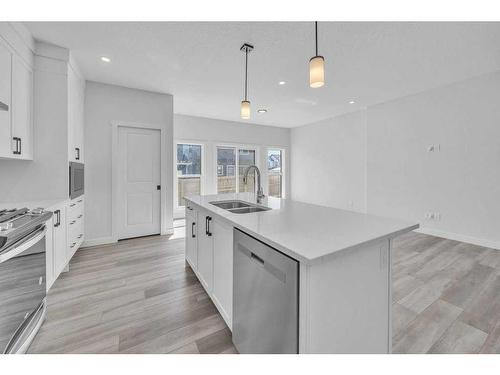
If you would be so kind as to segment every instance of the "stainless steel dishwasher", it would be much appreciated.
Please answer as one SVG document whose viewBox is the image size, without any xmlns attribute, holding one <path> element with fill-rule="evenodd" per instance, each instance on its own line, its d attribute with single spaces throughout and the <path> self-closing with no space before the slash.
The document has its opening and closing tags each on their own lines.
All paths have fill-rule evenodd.
<svg viewBox="0 0 500 375">
<path fill-rule="evenodd" d="M 233 287 L 233 342 L 240 353 L 298 353 L 298 262 L 239 230 L 234 228 Z"/>
</svg>

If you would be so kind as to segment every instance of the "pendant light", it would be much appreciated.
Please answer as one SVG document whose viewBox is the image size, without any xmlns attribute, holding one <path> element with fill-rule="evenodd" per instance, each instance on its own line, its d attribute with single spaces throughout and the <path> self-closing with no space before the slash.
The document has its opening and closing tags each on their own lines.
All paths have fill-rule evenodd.
<svg viewBox="0 0 500 375">
<path fill-rule="evenodd" d="M 318 88 L 324 86 L 324 57 L 319 55 L 318 54 L 318 22 L 315 22 L 315 56 L 310 59 L 309 65 L 310 73 L 310 88 Z"/>
<path fill-rule="evenodd" d="M 244 43 L 240 49 L 240 50 L 245 53 L 245 72 L 244 95 L 244 99 L 241 103 L 241 118 L 244 119 L 249 119 L 250 117 L 250 101 L 248 101 L 247 97 L 247 93 L 248 71 L 248 54 L 252 51 L 254 47 L 253 46 L 246 43 L 245 44 Z"/>
</svg>

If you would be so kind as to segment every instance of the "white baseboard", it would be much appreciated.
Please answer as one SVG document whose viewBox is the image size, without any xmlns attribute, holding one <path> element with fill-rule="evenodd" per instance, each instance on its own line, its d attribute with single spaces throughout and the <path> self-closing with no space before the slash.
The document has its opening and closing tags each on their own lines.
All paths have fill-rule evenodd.
<svg viewBox="0 0 500 375">
<path fill-rule="evenodd" d="M 415 230 L 415 232 L 421 233 L 425 234 L 444 238 L 457 241 L 463 242 L 479 246 L 500 250 L 500 242 L 477 238 L 465 235 L 428 228 L 424 228 L 420 228 Z"/>
<path fill-rule="evenodd" d="M 81 247 L 88 247 L 102 245 L 110 244 L 118 242 L 112 237 L 101 237 L 103 238 L 98 238 L 94 239 L 86 240 L 83 242 Z"/>
</svg>

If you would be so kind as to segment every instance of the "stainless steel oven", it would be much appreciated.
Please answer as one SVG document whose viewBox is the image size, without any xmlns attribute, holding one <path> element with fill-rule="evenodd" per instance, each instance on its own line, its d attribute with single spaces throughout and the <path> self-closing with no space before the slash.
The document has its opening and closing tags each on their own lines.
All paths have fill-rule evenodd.
<svg viewBox="0 0 500 375">
<path fill-rule="evenodd" d="M 84 164 L 75 162 L 69 162 L 69 195 L 70 199 L 74 199 L 84 194 Z"/>
<path fill-rule="evenodd" d="M 52 213 L 45 212 L 37 216 L 39 224 L 26 233 L 19 239 L 8 245 L 9 241 L 4 241 L 4 246 L 0 248 L 0 353 L 25 353 L 44 320 L 46 309 L 46 257 L 45 240 L 46 228 L 44 220 L 49 219 Z M 20 229 L 29 225 L 23 221 L 30 219 L 35 222 L 29 213 L 20 215 L 17 220 L 22 222 L 17 224 Z M 13 227 L 5 226 L 4 232 L 16 231 L 16 222 Z"/>
</svg>

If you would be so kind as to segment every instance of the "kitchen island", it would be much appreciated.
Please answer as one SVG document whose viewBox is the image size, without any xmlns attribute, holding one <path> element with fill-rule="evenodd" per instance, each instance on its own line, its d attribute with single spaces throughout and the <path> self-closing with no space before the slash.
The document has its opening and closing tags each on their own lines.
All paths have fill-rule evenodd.
<svg viewBox="0 0 500 375">
<path fill-rule="evenodd" d="M 186 196 L 186 259 L 219 310 L 231 330 L 233 322 L 233 279 L 237 274 L 233 275 L 233 234 L 235 230 L 242 232 L 298 262 L 298 353 L 391 353 L 391 240 L 402 233 L 418 228 L 417 224 L 283 199 L 266 197 L 259 204 L 254 193 Z M 261 212 L 239 213 L 218 207 L 214 203 L 224 201 L 241 201 L 269 209 Z"/>
</svg>

